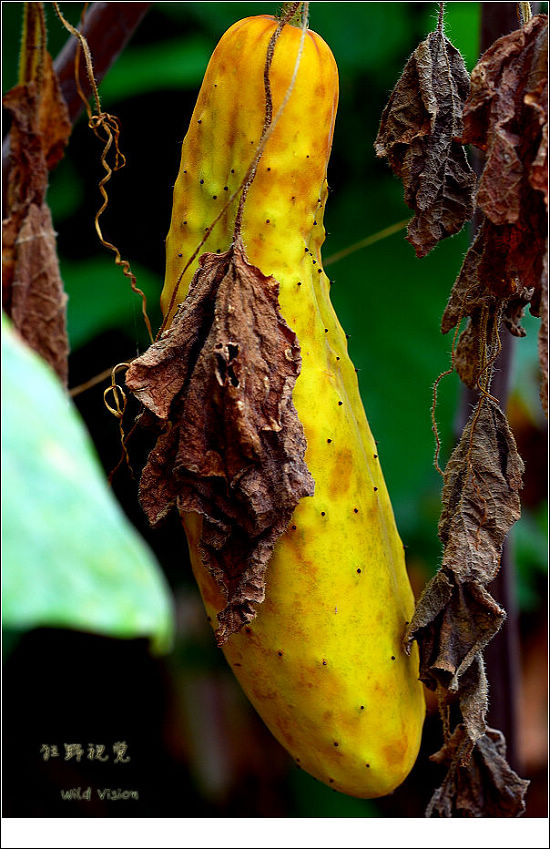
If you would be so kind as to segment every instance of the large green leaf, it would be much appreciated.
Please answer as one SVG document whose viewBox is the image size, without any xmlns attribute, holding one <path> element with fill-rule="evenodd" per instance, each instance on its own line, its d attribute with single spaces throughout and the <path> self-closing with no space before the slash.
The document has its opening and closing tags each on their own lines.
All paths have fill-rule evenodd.
<svg viewBox="0 0 550 849">
<path fill-rule="evenodd" d="M 179 91 L 186 87 L 192 87 L 200 85 L 214 45 L 207 39 L 199 35 L 186 38 L 181 38 L 145 46 L 131 46 L 127 48 L 102 82 L 101 89 L 102 102 L 109 104 L 118 100 L 162 89 L 173 89 Z"/>
<path fill-rule="evenodd" d="M 105 331 L 116 327 L 118 331 L 125 329 L 137 343 L 149 344 L 142 315 L 141 298 L 132 291 L 128 280 L 108 255 L 90 257 L 78 262 L 60 259 L 60 267 L 64 286 L 69 298 L 67 312 L 70 347 L 73 352 Z M 153 328 L 159 327 L 161 320 L 159 298 L 163 280 L 138 263 L 132 261 L 132 269 L 136 275 L 137 283 L 147 297 L 147 309 Z"/>
<path fill-rule="evenodd" d="M 169 648 L 173 631 L 172 604 L 167 584 L 153 556 L 120 509 L 105 480 L 90 439 L 76 411 L 51 371 L 19 338 L 3 318 L 2 350 L 3 360 L 2 403 L 3 407 L 2 466 L 3 504 L 3 623 L 6 628 L 18 631 L 42 626 L 67 627 L 117 637 L 133 638 L 150 636 L 157 651 Z"/>
</svg>

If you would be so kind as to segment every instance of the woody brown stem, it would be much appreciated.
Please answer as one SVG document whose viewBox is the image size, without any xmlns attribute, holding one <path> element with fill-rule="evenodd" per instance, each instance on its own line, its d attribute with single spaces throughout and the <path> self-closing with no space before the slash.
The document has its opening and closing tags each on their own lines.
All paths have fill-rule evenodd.
<svg viewBox="0 0 550 849">
<path fill-rule="evenodd" d="M 126 45 L 152 3 L 135 3 L 95 2 L 85 16 L 82 31 L 88 42 L 93 58 L 96 82 L 100 82 Z M 62 93 L 68 106 L 70 120 L 74 123 L 84 107 L 76 86 L 74 68 L 77 43 L 76 38 L 70 37 L 54 62 L 54 67 L 59 79 Z M 2 163 L 4 192 L 7 186 L 10 163 L 9 134 L 4 141 L 2 152 Z M 80 84 L 85 95 L 89 97 L 91 93 L 91 86 L 86 74 L 86 67 L 80 67 Z"/>
</svg>

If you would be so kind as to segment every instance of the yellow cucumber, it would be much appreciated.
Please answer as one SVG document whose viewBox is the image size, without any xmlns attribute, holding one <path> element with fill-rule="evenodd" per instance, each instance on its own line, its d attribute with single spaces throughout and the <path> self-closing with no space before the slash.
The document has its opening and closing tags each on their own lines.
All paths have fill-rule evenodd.
<svg viewBox="0 0 550 849">
<path fill-rule="evenodd" d="M 315 481 L 315 495 L 301 500 L 285 533 L 277 543 L 267 571 L 266 595 L 254 621 L 230 638 L 222 649 L 238 680 L 270 730 L 305 770 L 335 789 L 361 798 L 390 793 L 408 775 L 418 753 L 425 708 L 415 645 L 409 658 L 402 650 L 402 638 L 414 607 L 401 544 L 376 449 L 361 402 L 356 374 L 347 352 L 346 338 L 329 299 L 329 281 L 322 269 L 320 248 L 324 240 L 323 214 L 327 191 L 326 175 L 338 98 L 338 71 L 331 50 L 317 34 L 308 30 L 293 91 L 262 156 L 244 208 L 242 236 L 249 261 L 280 284 L 280 311 L 301 345 L 302 367 L 292 397 L 307 439 L 306 463 Z M 181 276 L 185 264 L 229 196 L 239 186 L 256 151 L 264 123 L 264 68 L 268 43 L 278 23 L 270 16 L 241 19 L 225 33 L 211 57 L 183 145 L 180 169 L 174 191 L 173 214 L 167 242 L 167 270 L 161 305 L 169 322 L 186 293 L 198 260 Z M 292 79 L 302 31 L 287 24 L 277 41 L 270 76 L 274 116 Z M 188 513 L 184 520 L 194 573 L 213 627 L 226 600 L 200 560 L 199 545 L 201 518 Z M 231 243 L 238 198 L 211 232 L 202 250 L 226 251 Z"/>
</svg>

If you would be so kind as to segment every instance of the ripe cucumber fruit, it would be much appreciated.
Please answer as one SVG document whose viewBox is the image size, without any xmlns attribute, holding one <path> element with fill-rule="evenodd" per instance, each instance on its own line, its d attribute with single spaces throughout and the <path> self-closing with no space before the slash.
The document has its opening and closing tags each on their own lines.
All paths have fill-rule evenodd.
<svg viewBox="0 0 550 849">
<path fill-rule="evenodd" d="M 418 753 L 425 710 L 416 646 L 408 657 L 402 649 L 402 636 L 415 608 L 403 553 L 374 440 L 361 402 L 356 373 L 348 355 L 346 337 L 331 306 L 328 279 L 322 268 L 323 216 L 327 192 L 326 176 L 338 99 L 338 68 L 327 44 L 308 29 L 293 91 L 265 148 L 245 204 L 241 232 L 249 262 L 278 281 L 281 313 L 301 345 L 302 367 L 292 397 L 307 439 L 306 463 L 315 481 L 315 495 L 301 500 L 285 533 L 279 538 L 268 567 L 266 595 L 254 621 L 230 638 L 222 649 L 241 686 L 273 734 L 302 768 L 340 792 L 366 798 L 389 794 L 409 774 Z M 161 301 L 168 323 L 184 298 L 199 261 L 195 260 L 182 276 L 182 269 L 231 193 L 239 186 L 257 149 L 265 119 L 264 67 L 268 43 L 278 23 L 268 15 L 241 19 L 224 34 L 211 57 L 183 145 L 167 247 L 166 279 Z M 270 73 L 274 116 L 291 82 L 302 30 L 287 24 L 277 41 Z M 193 569 L 212 625 L 226 600 L 199 557 L 200 516 L 186 513 L 184 520 Z M 231 245 L 238 197 L 209 235 L 203 250 L 222 253 Z"/>
</svg>

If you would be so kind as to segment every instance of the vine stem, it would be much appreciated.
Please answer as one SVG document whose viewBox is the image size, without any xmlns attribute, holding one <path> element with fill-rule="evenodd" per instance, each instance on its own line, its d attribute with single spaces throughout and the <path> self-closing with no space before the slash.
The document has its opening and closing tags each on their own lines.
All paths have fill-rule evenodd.
<svg viewBox="0 0 550 849">
<path fill-rule="evenodd" d="M 257 168 L 267 142 L 284 110 L 294 87 L 303 49 L 307 27 L 307 11 L 308 3 L 304 3 L 304 11 L 302 23 L 302 35 L 291 81 L 280 107 L 274 119 L 272 97 L 269 76 L 275 48 L 281 32 L 286 23 L 292 19 L 298 12 L 302 3 L 296 2 L 288 4 L 284 14 L 271 38 L 268 46 L 264 71 L 264 84 L 266 100 L 264 126 L 255 157 L 248 170 L 244 183 L 234 226 L 234 241 L 240 240 L 243 213 L 248 192 L 257 172 Z"/>
</svg>

